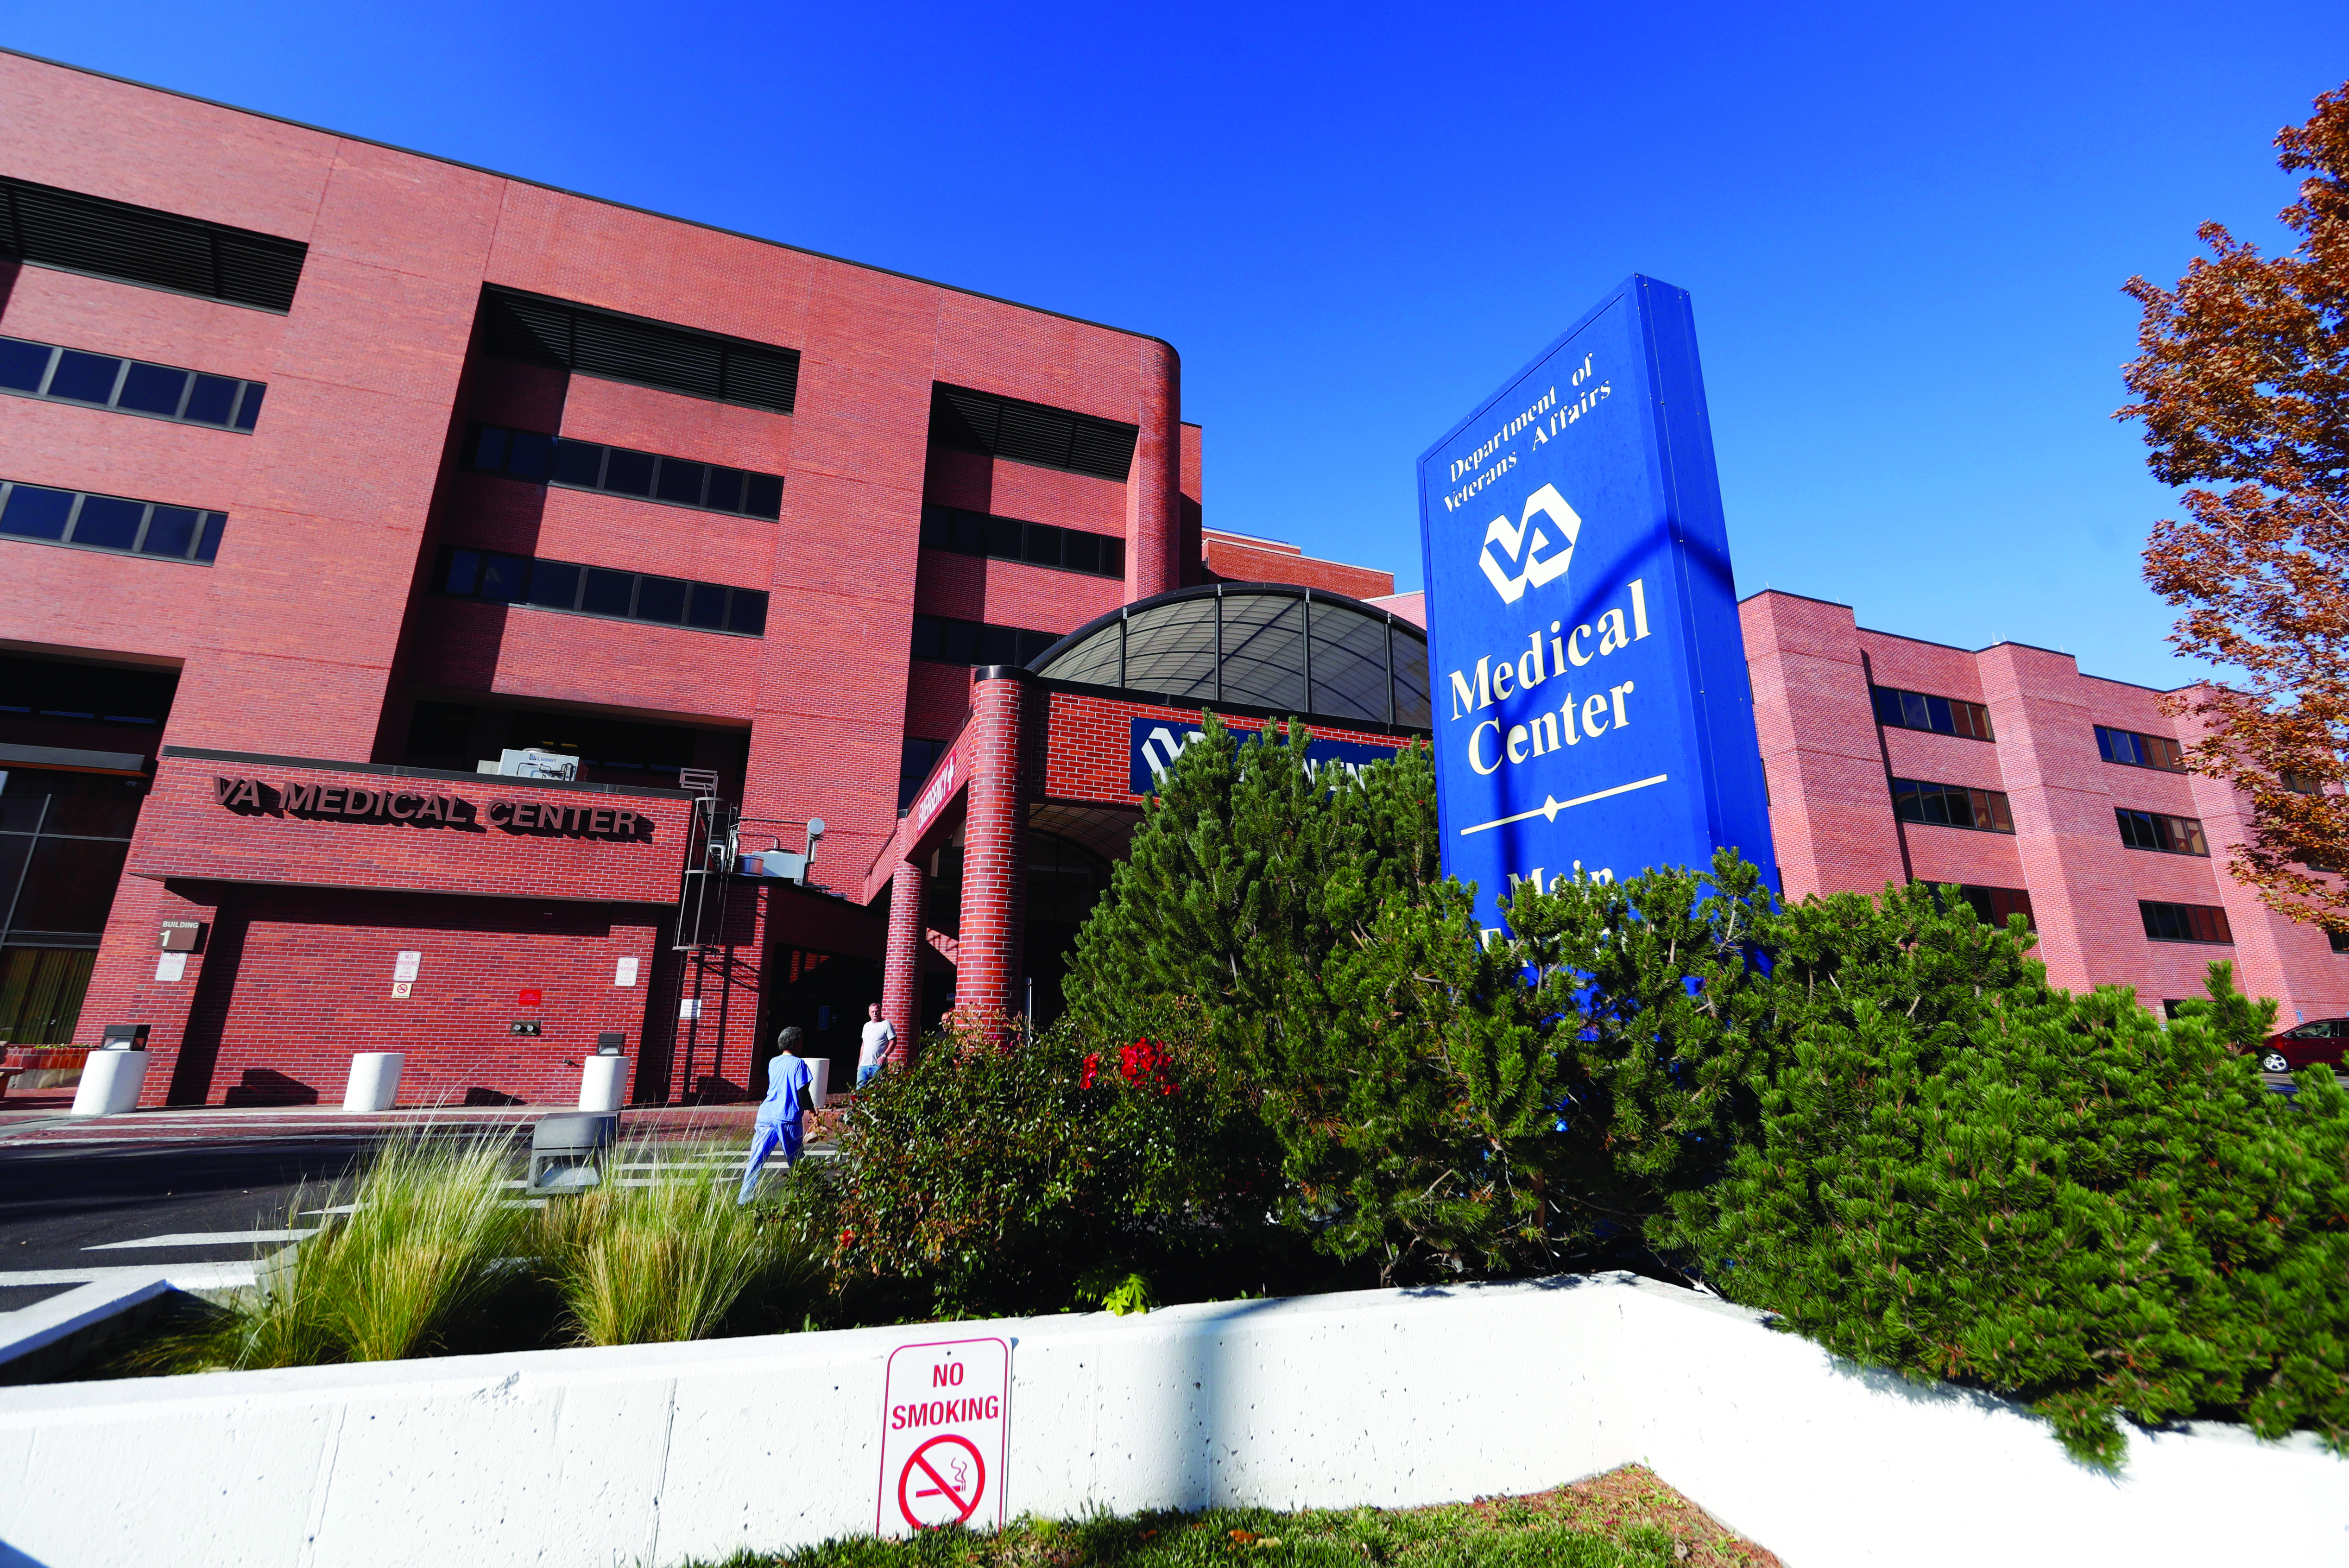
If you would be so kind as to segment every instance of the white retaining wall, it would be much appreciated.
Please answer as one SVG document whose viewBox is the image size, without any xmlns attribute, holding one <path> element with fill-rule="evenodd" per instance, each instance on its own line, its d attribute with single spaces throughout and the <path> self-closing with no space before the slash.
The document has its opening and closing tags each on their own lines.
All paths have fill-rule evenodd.
<svg viewBox="0 0 2349 1568">
<path fill-rule="evenodd" d="M 885 1357 L 896 1345 L 998 1334 L 1013 1342 L 1007 1498 L 1014 1514 L 1206 1505 L 1409 1505 L 1542 1489 L 1637 1459 L 1795 1568 L 1868 1564 L 2349 1563 L 2349 1468 L 2304 1438 L 2262 1445 L 2233 1428 L 2133 1436 L 2127 1471 L 2116 1480 L 2069 1462 L 2044 1426 L 2002 1402 L 1858 1371 L 1733 1307 L 1641 1281 L 1604 1278 L 1182 1307 L 1122 1319 L 1094 1315 L 0 1390 L 0 1566 L 243 1563 L 326 1568 L 398 1562 L 661 1565 L 874 1529 Z"/>
</svg>

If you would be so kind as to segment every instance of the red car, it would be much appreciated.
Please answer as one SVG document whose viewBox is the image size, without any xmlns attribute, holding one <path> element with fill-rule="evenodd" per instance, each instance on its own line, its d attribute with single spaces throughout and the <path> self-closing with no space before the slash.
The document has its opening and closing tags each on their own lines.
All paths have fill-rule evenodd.
<svg viewBox="0 0 2349 1568">
<path fill-rule="evenodd" d="M 2333 1018 L 2307 1022 L 2269 1038 L 2261 1049 L 2258 1064 L 2264 1073 L 2285 1073 L 2313 1064 L 2342 1065 L 2345 1048 L 2349 1048 L 2349 1018 Z"/>
</svg>

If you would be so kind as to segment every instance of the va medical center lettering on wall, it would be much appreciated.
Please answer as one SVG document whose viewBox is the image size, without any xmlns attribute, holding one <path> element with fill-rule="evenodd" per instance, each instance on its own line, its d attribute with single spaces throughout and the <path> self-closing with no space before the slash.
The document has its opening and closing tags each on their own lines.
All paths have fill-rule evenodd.
<svg viewBox="0 0 2349 1568">
<path fill-rule="evenodd" d="M 1584 874 L 1607 881 L 1665 865 L 1707 866 L 1716 846 L 1733 846 L 1775 880 L 1763 782 L 1690 304 L 1685 292 L 1635 275 L 1422 457 L 1419 470 L 1439 802 L 1445 870 L 1476 885 L 1480 925 L 1501 927 L 1500 903 L 1516 885 Z"/>
<path fill-rule="evenodd" d="M 461 797 L 445 794 L 336 785 L 304 781 L 277 787 L 254 778 L 213 778 L 217 804 L 240 814 L 342 820 L 481 832 L 489 826 L 516 832 L 650 842 L 654 819 L 635 811 L 548 801 L 497 799 L 481 809 Z"/>
<path fill-rule="evenodd" d="M 1130 792 L 1137 795 L 1153 794 L 1161 787 L 1159 781 L 1190 744 L 1204 739 L 1204 730 L 1148 717 L 1133 719 Z M 1325 766 L 1340 767 L 1350 773 L 1359 773 L 1363 766 L 1393 758 L 1397 748 L 1315 738 L 1305 748 L 1305 767 L 1315 775 Z M 1226 721 L 1240 744 L 1256 732 L 1256 726 Z"/>
</svg>

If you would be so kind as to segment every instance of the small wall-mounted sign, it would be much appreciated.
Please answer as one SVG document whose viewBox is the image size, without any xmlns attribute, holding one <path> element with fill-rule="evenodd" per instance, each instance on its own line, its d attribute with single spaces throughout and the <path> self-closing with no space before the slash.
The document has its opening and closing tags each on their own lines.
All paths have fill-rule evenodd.
<svg viewBox="0 0 2349 1568">
<path fill-rule="evenodd" d="M 197 950 L 202 929 L 202 921 L 173 919 L 160 922 L 160 950 L 171 953 L 186 953 Z"/>
<path fill-rule="evenodd" d="M 693 1021 L 700 1018 L 701 1002 L 697 998 L 686 998 L 680 1000 L 678 1016 L 681 1021 Z"/>
<path fill-rule="evenodd" d="M 524 989 L 518 992 L 518 1004 L 526 1007 L 537 1007 L 543 1003 L 543 991 L 536 989 Z"/>
<path fill-rule="evenodd" d="M 412 981 L 398 981 L 392 985 L 390 994 L 393 1000 L 409 1000 L 412 993 Z"/>
<path fill-rule="evenodd" d="M 183 980 L 189 955 L 186 950 L 166 950 L 160 954 L 154 980 L 160 982 L 175 982 Z"/>
<path fill-rule="evenodd" d="M 509 1028 L 510 1035 L 516 1036 L 539 1037 L 543 1033 L 540 1021 L 528 1020 L 511 1022 Z"/>
<path fill-rule="evenodd" d="M 633 987 L 637 983 L 638 960 L 634 955 L 617 958 L 614 983 L 617 987 Z"/>
<path fill-rule="evenodd" d="M 393 978 L 394 981 L 412 981 L 419 978 L 421 955 L 420 951 L 403 950 L 397 953 Z"/>
</svg>

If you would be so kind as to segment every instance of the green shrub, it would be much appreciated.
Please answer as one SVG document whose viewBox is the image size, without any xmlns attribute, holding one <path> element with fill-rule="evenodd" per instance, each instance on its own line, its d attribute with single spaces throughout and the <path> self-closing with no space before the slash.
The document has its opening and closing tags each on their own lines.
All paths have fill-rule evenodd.
<svg viewBox="0 0 2349 1568">
<path fill-rule="evenodd" d="M 2274 1096 L 2213 1020 L 2242 1020 L 2221 965 L 2209 1004 L 2166 1027 L 2123 989 L 2071 996 L 2030 981 L 1985 992 L 1961 1032 L 1930 1026 L 1847 983 L 1834 1005 L 1814 1006 L 1762 1085 L 1760 1136 L 1736 1152 L 1706 1239 L 1720 1288 L 1855 1360 L 1983 1386 L 2024 1399 L 2049 1417 L 2075 1455 L 2114 1464 L 2125 1449 L 2116 1414 L 2152 1425 L 2192 1415 L 2246 1420 L 2265 1436 L 2308 1426 L 2341 1449 L 2349 1425 L 2349 1100 L 2327 1071 L 2302 1074 L 2295 1101 Z M 1789 964 L 1789 987 L 1809 978 Z"/>
<path fill-rule="evenodd" d="M 853 1278 L 916 1282 L 936 1314 L 1061 1309 L 1071 1303 L 1081 1275 L 1143 1273 L 1158 1295 L 1177 1301 L 1216 1293 L 1225 1271 L 1243 1267 L 1259 1240 L 1277 1184 L 1272 1158 L 1248 1096 L 1185 1031 L 1181 1010 L 1167 1010 L 1156 1033 L 1116 1044 L 1094 1042 L 1071 1023 L 998 1048 L 969 1033 L 932 1040 L 908 1067 L 879 1075 L 862 1094 L 842 1133 L 838 1259 Z"/>
</svg>

